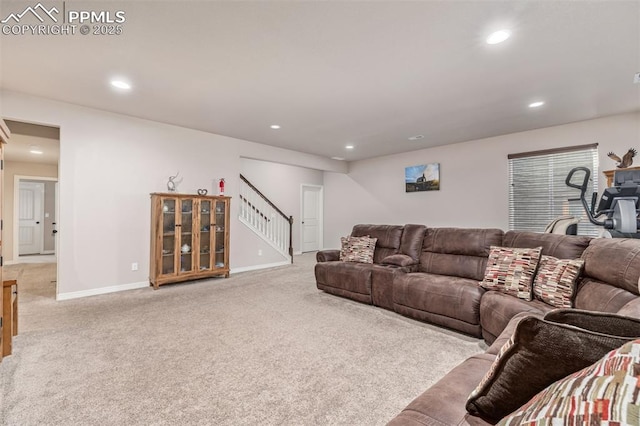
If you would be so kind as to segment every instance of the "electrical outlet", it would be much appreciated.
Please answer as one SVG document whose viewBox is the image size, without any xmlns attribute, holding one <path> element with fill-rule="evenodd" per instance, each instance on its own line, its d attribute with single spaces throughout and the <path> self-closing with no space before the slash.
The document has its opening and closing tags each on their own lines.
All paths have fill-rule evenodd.
<svg viewBox="0 0 640 426">
<path fill-rule="evenodd" d="M 258 256 L 262 256 L 263 253 L 261 249 L 259 249 L 258 252 Z"/>
<path fill-rule="evenodd" d="M 131 270 L 133 271 L 137 271 L 138 269 L 138 264 L 139 263 L 135 262 L 131 264 Z"/>
</svg>

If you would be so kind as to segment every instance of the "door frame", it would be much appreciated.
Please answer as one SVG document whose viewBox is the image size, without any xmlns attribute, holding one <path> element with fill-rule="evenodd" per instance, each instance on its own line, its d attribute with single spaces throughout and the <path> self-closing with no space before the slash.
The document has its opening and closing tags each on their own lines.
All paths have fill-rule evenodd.
<svg viewBox="0 0 640 426">
<path fill-rule="evenodd" d="M 25 175 L 14 175 L 13 214 L 13 240 L 12 245 L 13 255 L 12 262 L 17 263 L 19 256 L 19 240 L 18 236 L 19 228 L 19 186 L 21 180 L 52 181 L 58 183 L 58 177 L 31 176 Z M 58 223 L 58 190 L 54 191 L 55 197 L 55 211 L 56 223 Z M 58 255 L 57 250 L 57 243 L 54 247 L 56 259 Z M 44 232 L 42 232 L 41 238 L 42 245 L 44 241 Z M 42 208 L 44 209 L 44 200 L 43 198 Z M 58 225 L 56 225 L 56 229 L 58 229 Z M 55 237 L 57 241 L 57 234 Z M 44 221 L 44 215 L 42 219 Z"/>
<path fill-rule="evenodd" d="M 27 253 L 27 255 L 44 255 L 44 240 L 45 236 L 44 232 L 45 226 L 45 193 L 46 187 L 45 183 L 46 182 L 22 179 L 18 183 L 18 188 L 20 192 L 23 184 L 27 187 L 33 188 L 34 192 L 39 193 L 35 196 L 40 198 L 38 203 L 34 202 L 33 209 L 34 216 L 40 218 L 36 220 L 31 219 L 34 223 L 34 234 L 36 241 L 30 245 L 30 251 L 34 251 L 36 252 Z M 18 229 L 20 229 L 20 217 L 18 217 Z M 20 204 L 20 195 L 15 199 Z M 18 241 L 18 249 L 19 251 L 20 242 Z M 18 252 L 18 257 L 23 254 Z M 21 237 L 18 234 L 18 240 Z"/>
<path fill-rule="evenodd" d="M 322 250 L 324 247 L 323 235 L 324 231 L 324 189 L 323 185 L 307 184 L 300 184 L 300 210 L 299 231 L 300 253 L 303 253 L 304 241 L 303 221 L 304 203 L 304 192 L 305 188 L 310 188 L 319 189 L 319 201 L 318 208 L 319 212 L 318 241 L 318 250 Z"/>
</svg>

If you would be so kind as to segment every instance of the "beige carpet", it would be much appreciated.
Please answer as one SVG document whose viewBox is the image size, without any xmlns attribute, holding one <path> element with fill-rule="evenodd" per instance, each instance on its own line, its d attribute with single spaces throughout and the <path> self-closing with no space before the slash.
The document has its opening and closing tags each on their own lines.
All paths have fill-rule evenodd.
<svg viewBox="0 0 640 426">
<path fill-rule="evenodd" d="M 166 286 L 155 292 L 150 288 L 61 302 L 54 301 L 55 265 L 18 265 L 5 267 L 5 278 L 18 277 L 20 286 L 20 335 L 15 339 L 14 354 L 0 363 L 2 425 L 384 425 L 409 402 L 462 360 L 484 348 L 481 341 L 404 318 L 388 311 L 329 295 L 316 290 L 313 272 L 314 254 L 297 256 L 294 265 L 267 270 L 237 274 L 229 278 Z"/>
</svg>

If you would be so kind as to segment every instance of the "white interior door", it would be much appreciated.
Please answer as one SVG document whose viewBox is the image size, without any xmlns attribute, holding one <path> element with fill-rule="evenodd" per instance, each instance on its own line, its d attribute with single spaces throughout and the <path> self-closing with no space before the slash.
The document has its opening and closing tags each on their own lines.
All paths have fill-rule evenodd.
<svg viewBox="0 0 640 426">
<path fill-rule="evenodd" d="M 302 185 L 302 212 L 301 231 L 302 239 L 301 252 L 318 251 L 321 247 L 322 211 L 322 187 L 316 186 L 312 186 Z"/>
<path fill-rule="evenodd" d="M 35 254 L 41 254 L 43 246 L 43 220 L 42 215 L 43 211 L 44 183 L 40 182 L 28 182 L 20 181 L 19 186 L 19 198 L 18 219 L 19 223 L 18 232 L 18 255 Z"/>
</svg>

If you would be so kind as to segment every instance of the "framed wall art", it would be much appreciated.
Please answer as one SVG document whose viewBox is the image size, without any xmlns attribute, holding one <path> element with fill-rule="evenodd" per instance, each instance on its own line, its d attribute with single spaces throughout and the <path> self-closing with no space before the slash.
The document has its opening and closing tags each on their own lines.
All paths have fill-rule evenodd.
<svg viewBox="0 0 640 426">
<path fill-rule="evenodd" d="M 405 186 L 406 192 L 415 192 L 439 190 L 440 188 L 440 163 L 431 163 L 429 164 L 419 165 L 407 167 L 405 169 Z"/>
</svg>

